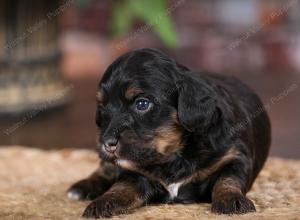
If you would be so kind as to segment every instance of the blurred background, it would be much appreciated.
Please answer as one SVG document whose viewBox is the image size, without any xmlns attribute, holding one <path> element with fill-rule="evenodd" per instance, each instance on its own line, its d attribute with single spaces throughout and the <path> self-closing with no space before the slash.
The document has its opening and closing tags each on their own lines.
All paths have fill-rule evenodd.
<svg viewBox="0 0 300 220">
<path fill-rule="evenodd" d="M 273 135 L 271 155 L 292 158 L 300 158 L 299 138 L 300 134 L 300 91 L 299 87 L 300 77 L 300 0 L 294 0 L 242 0 L 118 0 L 114 1 L 102 0 L 27 0 L 0 0 L 0 145 L 22 145 L 46 149 L 71 148 L 83 148 L 94 149 L 96 130 L 94 119 L 95 115 L 95 96 L 98 82 L 108 65 L 120 55 L 135 48 L 152 47 L 160 49 L 174 57 L 181 63 L 195 70 L 206 70 L 226 74 L 235 75 L 256 90 L 263 100 L 272 120 Z"/>
</svg>

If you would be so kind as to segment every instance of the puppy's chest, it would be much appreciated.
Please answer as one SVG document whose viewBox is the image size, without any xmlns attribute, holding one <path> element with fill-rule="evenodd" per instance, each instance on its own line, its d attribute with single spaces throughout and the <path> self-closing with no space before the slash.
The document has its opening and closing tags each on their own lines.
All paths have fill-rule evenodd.
<svg viewBox="0 0 300 220">
<path fill-rule="evenodd" d="M 191 185 L 193 185 L 189 176 L 186 176 L 186 177 L 178 179 L 173 179 L 173 181 L 170 181 L 170 179 L 163 179 L 161 182 L 161 183 L 164 187 L 168 193 L 169 200 L 174 201 L 172 200 L 177 200 L 180 196 L 181 198 L 183 193 L 184 194 L 186 195 L 189 190 Z"/>
<path fill-rule="evenodd" d="M 162 169 L 160 166 L 158 170 L 147 170 L 139 168 L 133 164 L 129 161 L 125 160 L 118 160 L 118 164 L 124 169 L 133 171 L 141 174 L 146 177 L 150 179 L 158 182 L 164 187 L 168 194 L 168 200 L 172 201 L 177 200 L 183 200 L 187 199 L 191 200 L 194 195 L 194 187 L 195 183 L 192 184 L 191 181 L 194 178 L 191 178 L 193 174 L 192 169 L 188 169 L 189 167 L 185 169 L 178 169 L 176 173 L 170 172 L 169 173 L 169 169 Z M 199 185 L 198 181 L 196 185 Z"/>
<path fill-rule="evenodd" d="M 167 198 L 167 202 L 176 203 L 189 203 L 197 201 L 199 196 L 206 192 L 206 188 L 202 186 L 202 182 L 193 183 L 189 182 L 190 183 L 180 182 L 176 182 L 165 186 L 166 189 L 168 193 Z"/>
<path fill-rule="evenodd" d="M 173 199 L 177 197 L 179 192 L 179 190 L 182 186 L 184 182 L 182 180 L 181 182 L 173 183 L 169 184 L 165 186 L 166 190 L 170 193 L 169 194 L 170 199 Z"/>
<path fill-rule="evenodd" d="M 160 183 L 163 185 L 168 194 L 168 200 L 174 202 L 180 202 L 178 203 L 189 201 L 194 201 L 198 195 L 205 193 L 207 189 L 206 185 L 207 181 L 207 179 L 203 180 L 200 180 L 193 178 L 193 175 L 187 175 L 185 177 L 171 181 L 170 180 L 169 178 L 165 179 L 161 179 Z"/>
<path fill-rule="evenodd" d="M 170 172 L 171 169 L 166 169 L 165 172 L 160 173 L 156 176 L 156 180 L 158 180 L 168 193 L 168 199 L 172 201 L 177 200 L 183 196 L 183 194 L 185 195 L 189 194 L 188 192 L 190 188 L 191 182 L 193 173 L 189 166 L 188 168 L 182 169 L 178 169 L 178 170 L 174 172 L 174 171 Z"/>
</svg>

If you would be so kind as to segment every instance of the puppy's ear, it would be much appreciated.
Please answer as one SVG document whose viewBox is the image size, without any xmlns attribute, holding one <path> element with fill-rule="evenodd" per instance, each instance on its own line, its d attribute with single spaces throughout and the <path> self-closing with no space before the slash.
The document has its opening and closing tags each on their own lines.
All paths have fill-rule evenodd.
<svg viewBox="0 0 300 220">
<path fill-rule="evenodd" d="M 215 94 L 213 90 L 206 82 L 202 80 L 197 77 L 197 79 L 193 77 L 190 74 L 186 73 L 182 77 L 182 79 L 176 83 L 178 91 L 178 116 L 180 124 L 188 131 L 193 132 L 197 129 L 204 130 L 208 128 L 216 120 L 217 114 L 217 102 Z"/>
</svg>

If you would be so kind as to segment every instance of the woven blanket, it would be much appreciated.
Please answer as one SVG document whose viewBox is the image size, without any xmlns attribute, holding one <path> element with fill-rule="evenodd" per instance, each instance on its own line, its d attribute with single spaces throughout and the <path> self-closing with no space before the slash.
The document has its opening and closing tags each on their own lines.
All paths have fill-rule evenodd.
<svg viewBox="0 0 300 220">
<path fill-rule="evenodd" d="M 69 201 L 64 193 L 72 183 L 89 175 L 92 171 L 96 169 L 99 163 L 97 154 L 91 151 L 83 150 L 64 150 L 46 151 L 22 147 L 0 147 L 0 219 L 79 219 L 88 202 Z M 210 204 L 174 205 L 160 205 L 143 207 L 128 215 L 117 216 L 111 219 L 132 219 L 136 220 L 143 219 L 218 219 L 247 219 L 251 220 L 258 219 L 300 219 L 300 160 L 291 160 L 276 158 L 269 158 L 263 170 L 260 174 L 248 196 L 256 205 L 257 212 L 238 216 L 218 215 L 210 213 Z"/>
</svg>

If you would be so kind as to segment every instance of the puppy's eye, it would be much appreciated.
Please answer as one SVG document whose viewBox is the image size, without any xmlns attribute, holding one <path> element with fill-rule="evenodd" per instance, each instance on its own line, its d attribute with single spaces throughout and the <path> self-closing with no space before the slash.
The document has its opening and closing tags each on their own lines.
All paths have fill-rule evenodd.
<svg viewBox="0 0 300 220">
<path fill-rule="evenodd" d="M 144 112 L 148 110 L 152 105 L 152 103 L 146 98 L 138 98 L 137 100 L 136 98 L 135 104 L 136 110 L 141 111 L 139 112 Z"/>
</svg>

